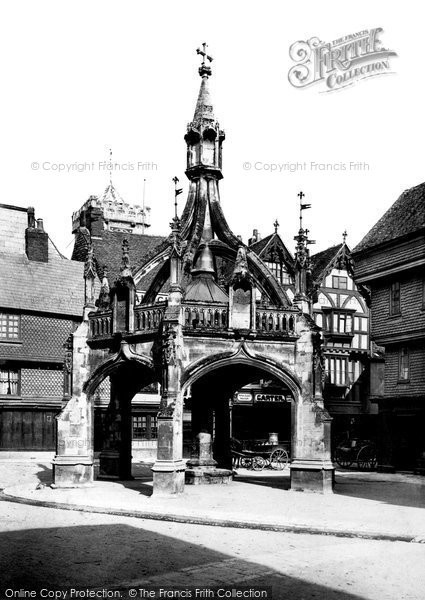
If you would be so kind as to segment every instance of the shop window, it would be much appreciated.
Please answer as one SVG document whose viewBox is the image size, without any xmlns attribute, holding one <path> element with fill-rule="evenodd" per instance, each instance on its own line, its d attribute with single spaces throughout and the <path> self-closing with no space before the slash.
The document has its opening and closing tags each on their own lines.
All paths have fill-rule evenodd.
<svg viewBox="0 0 425 600">
<path fill-rule="evenodd" d="M 19 340 L 20 336 L 20 316 L 15 314 L 0 313 L 0 339 L 11 340 Z"/>
<path fill-rule="evenodd" d="M 391 284 L 390 293 L 390 315 L 399 315 L 401 311 L 400 294 L 400 282 L 395 282 Z"/>
<path fill-rule="evenodd" d="M 407 347 L 401 347 L 399 355 L 399 381 L 408 381 L 410 377 L 409 353 L 408 348 Z"/>
<path fill-rule="evenodd" d="M 0 395 L 18 396 L 20 392 L 20 374 L 19 370 L 5 369 L 0 369 Z"/>
<path fill-rule="evenodd" d="M 156 414 L 137 414 L 132 416 L 133 435 L 133 439 L 148 440 L 157 439 L 158 435 L 158 429 L 157 418 Z"/>
<path fill-rule="evenodd" d="M 353 378 L 353 374 L 350 368 L 352 366 L 347 359 L 343 358 L 332 358 L 334 357 L 326 359 L 326 363 L 325 374 L 327 383 L 334 385 L 347 386 L 351 383 Z"/>
</svg>

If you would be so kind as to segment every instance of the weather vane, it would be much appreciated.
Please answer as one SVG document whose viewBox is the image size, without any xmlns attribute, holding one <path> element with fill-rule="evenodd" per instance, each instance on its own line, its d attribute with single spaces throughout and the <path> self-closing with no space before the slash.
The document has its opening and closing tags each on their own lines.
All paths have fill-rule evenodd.
<svg viewBox="0 0 425 600">
<path fill-rule="evenodd" d="M 175 189 L 175 196 L 174 200 L 175 212 L 175 218 L 177 218 L 177 198 L 183 191 L 183 189 L 177 187 L 179 182 L 179 180 L 176 175 L 175 177 L 172 178 L 173 183 L 174 181 Z"/>
</svg>

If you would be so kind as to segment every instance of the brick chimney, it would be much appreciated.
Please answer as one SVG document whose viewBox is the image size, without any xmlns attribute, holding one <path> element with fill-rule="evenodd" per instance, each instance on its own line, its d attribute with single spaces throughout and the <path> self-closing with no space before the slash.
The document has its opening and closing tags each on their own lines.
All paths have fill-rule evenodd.
<svg viewBox="0 0 425 600">
<path fill-rule="evenodd" d="M 248 245 L 251 245 L 261 240 L 261 236 L 258 230 L 259 229 L 255 229 L 254 228 L 252 237 L 248 239 Z"/>
<path fill-rule="evenodd" d="M 35 220 L 35 212 L 33 207 L 29 207 L 27 211 L 28 217 L 28 226 L 25 231 L 26 253 L 29 260 L 40 262 L 48 262 L 48 235 L 44 230 L 42 218 Z"/>
</svg>

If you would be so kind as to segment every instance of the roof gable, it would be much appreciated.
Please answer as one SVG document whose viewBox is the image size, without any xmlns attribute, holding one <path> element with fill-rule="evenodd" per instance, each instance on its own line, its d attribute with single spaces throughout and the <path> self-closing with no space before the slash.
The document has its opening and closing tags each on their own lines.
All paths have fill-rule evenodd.
<svg viewBox="0 0 425 600">
<path fill-rule="evenodd" d="M 331 272 L 333 268 L 340 269 L 346 269 L 353 277 L 353 265 L 350 250 L 346 244 L 341 243 L 330 247 L 312 256 L 311 255 L 312 275 L 313 281 L 317 283 L 321 283 L 327 275 Z"/>
<path fill-rule="evenodd" d="M 294 269 L 294 259 L 286 247 L 278 233 L 274 233 L 250 245 L 249 249 L 255 252 L 263 261 L 274 262 L 280 261 L 284 263 L 290 273 L 293 273 Z"/>
</svg>

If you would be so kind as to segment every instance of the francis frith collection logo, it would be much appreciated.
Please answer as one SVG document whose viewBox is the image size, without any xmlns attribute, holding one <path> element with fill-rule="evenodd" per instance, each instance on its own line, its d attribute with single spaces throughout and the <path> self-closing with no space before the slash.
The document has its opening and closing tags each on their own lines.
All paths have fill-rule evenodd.
<svg viewBox="0 0 425 600">
<path fill-rule="evenodd" d="M 327 92 L 335 91 L 346 87 L 360 80 L 385 74 L 391 73 L 390 64 L 390 58 L 398 56 L 395 52 L 383 47 L 380 37 L 383 28 L 375 28 L 348 35 L 330 42 L 323 42 L 317 37 L 313 37 L 306 41 L 297 41 L 290 46 L 289 53 L 290 57 L 296 64 L 291 67 L 288 74 L 289 81 L 294 87 L 305 88 L 316 84 L 322 86 L 322 91 Z"/>
</svg>

